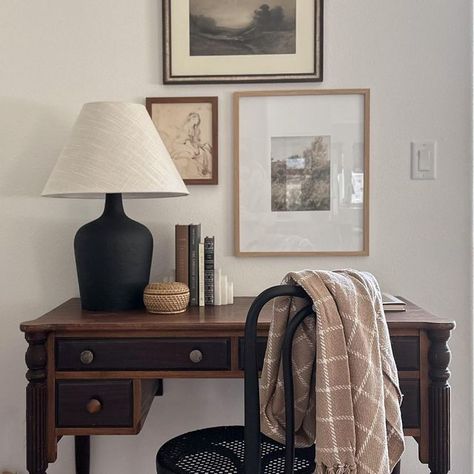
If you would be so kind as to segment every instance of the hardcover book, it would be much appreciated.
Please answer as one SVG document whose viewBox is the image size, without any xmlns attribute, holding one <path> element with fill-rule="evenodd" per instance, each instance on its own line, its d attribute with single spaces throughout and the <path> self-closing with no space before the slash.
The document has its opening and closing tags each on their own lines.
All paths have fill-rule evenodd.
<svg viewBox="0 0 474 474">
<path fill-rule="evenodd" d="M 384 311 L 406 311 L 406 303 L 402 300 L 390 294 L 384 293 L 382 293 L 382 302 Z"/>
<path fill-rule="evenodd" d="M 198 257 L 198 270 L 199 280 L 198 278 L 199 286 L 199 294 L 198 296 L 199 306 L 205 306 L 205 276 L 204 278 L 205 270 L 205 260 L 204 243 L 200 241 L 199 246 Z"/>
<path fill-rule="evenodd" d="M 176 272 L 175 279 L 177 282 L 181 282 L 185 284 L 189 287 L 189 225 L 178 225 L 175 226 L 175 264 Z"/>
<path fill-rule="evenodd" d="M 201 239 L 201 224 L 191 224 L 189 227 L 189 277 L 190 299 L 190 306 L 198 306 L 199 304 L 199 243 Z"/>
<path fill-rule="evenodd" d="M 215 291 L 214 262 L 215 241 L 215 237 L 206 237 L 204 240 L 204 245 L 205 259 L 204 263 L 205 267 L 204 277 L 205 285 L 205 305 L 214 305 L 215 301 Z"/>
</svg>

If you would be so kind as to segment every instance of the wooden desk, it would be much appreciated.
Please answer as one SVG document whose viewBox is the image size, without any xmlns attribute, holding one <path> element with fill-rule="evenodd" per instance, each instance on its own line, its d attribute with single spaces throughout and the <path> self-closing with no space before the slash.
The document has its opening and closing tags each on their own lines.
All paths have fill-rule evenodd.
<svg viewBox="0 0 474 474">
<path fill-rule="evenodd" d="M 242 378 L 242 355 L 244 323 L 252 298 L 237 298 L 234 305 L 190 309 L 184 314 L 173 316 L 153 316 L 141 311 L 118 313 L 100 313 L 82 312 L 78 299 L 72 299 L 36 320 L 20 324 L 29 345 L 26 355 L 27 373 L 27 468 L 30 474 L 44 474 L 49 463 L 55 462 L 57 455 L 57 442 L 63 436 L 76 435 L 76 464 L 78 474 L 89 473 L 89 435 L 136 434 L 140 431 L 155 395 L 161 393 L 161 378 Z M 428 463 L 433 474 L 446 474 L 450 468 L 450 421 L 449 350 L 447 343 L 454 325 L 452 321 L 439 319 L 409 302 L 407 312 L 386 313 L 404 398 L 402 412 L 406 436 L 413 436 L 419 444 L 419 457 L 422 463 Z M 259 326 L 259 358 L 263 358 L 270 317 L 269 308 L 262 316 Z"/>
</svg>

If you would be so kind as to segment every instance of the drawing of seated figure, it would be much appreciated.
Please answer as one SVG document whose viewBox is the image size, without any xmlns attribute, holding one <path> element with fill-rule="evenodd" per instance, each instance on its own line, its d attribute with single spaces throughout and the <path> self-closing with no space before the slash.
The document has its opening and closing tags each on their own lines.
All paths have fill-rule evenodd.
<svg viewBox="0 0 474 474">
<path fill-rule="evenodd" d="M 201 141 L 201 130 L 200 128 L 201 118 L 198 112 L 190 112 L 182 126 L 177 129 L 177 133 L 173 140 L 170 153 L 182 177 L 190 179 L 196 178 L 207 177 L 211 175 L 212 151 L 212 147 L 209 143 Z"/>
</svg>

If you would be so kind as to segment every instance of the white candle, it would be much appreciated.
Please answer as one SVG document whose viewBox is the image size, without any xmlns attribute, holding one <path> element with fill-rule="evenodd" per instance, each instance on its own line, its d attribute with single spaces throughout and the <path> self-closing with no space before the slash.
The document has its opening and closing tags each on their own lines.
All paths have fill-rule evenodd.
<svg viewBox="0 0 474 474">
<path fill-rule="evenodd" d="M 215 272 L 214 293 L 214 305 L 217 306 L 222 305 L 221 281 L 222 273 L 221 269 L 216 269 Z"/>
<path fill-rule="evenodd" d="M 227 304 L 234 304 L 234 287 L 233 282 L 228 282 L 228 287 L 227 300 Z"/>
<path fill-rule="evenodd" d="M 221 279 L 221 293 L 222 303 L 223 305 L 227 305 L 228 303 L 228 287 L 227 276 L 225 275 L 223 275 Z"/>
</svg>

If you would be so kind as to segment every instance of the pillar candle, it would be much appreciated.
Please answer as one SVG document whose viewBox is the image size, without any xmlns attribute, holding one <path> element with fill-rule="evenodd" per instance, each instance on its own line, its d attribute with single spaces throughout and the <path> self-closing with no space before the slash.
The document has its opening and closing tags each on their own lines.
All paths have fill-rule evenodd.
<svg viewBox="0 0 474 474">
<path fill-rule="evenodd" d="M 222 271 L 219 267 L 219 269 L 215 270 L 214 292 L 214 305 L 217 306 L 222 305 L 221 281 L 222 274 Z"/>
<path fill-rule="evenodd" d="M 228 303 L 228 290 L 227 275 L 222 275 L 221 280 L 221 295 L 222 303 L 220 304 L 227 305 Z"/>
</svg>

